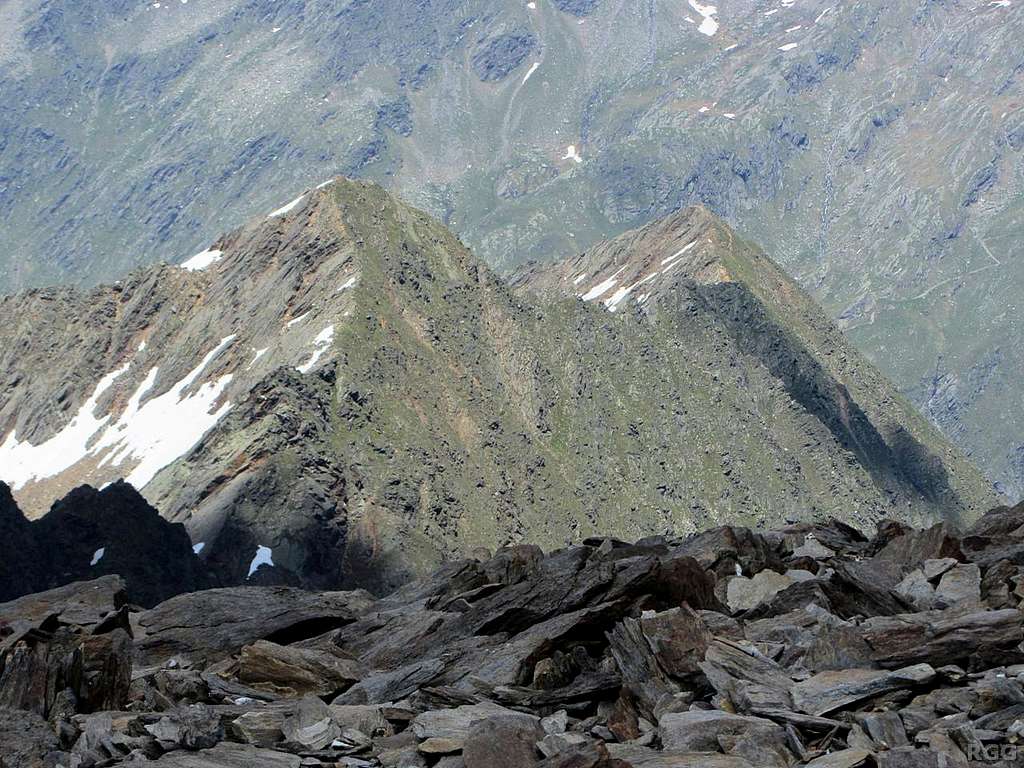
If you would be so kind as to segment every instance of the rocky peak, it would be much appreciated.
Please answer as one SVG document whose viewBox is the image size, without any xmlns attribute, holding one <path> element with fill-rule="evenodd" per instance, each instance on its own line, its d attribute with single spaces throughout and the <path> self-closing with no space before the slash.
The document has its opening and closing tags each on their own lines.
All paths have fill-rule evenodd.
<svg viewBox="0 0 1024 768">
<path fill-rule="evenodd" d="M 530 539 L 561 546 L 602 530 L 624 538 L 695 530 L 724 521 L 780 523 L 837 513 L 861 528 L 886 515 L 909 521 L 970 519 L 995 500 L 983 478 L 908 406 L 885 379 L 850 347 L 824 314 L 767 257 L 702 208 L 683 210 L 560 264 L 521 272 L 510 285 L 500 280 L 439 223 L 371 185 L 339 178 L 235 230 L 180 266 L 157 266 L 90 293 L 32 293 L 0 300 L 20 325 L 0 330 L 0 376 L 11 396 L 0 405 L 0 468 L 24 510 L 36 517 L 57 497 L 84 483 L 98 487 L 124 476 L 167 518 L 184 524 L 220 583 L 272 583 L 327 588 L 349 583 L 387 591 L 453 555 Z"/>
<path fill-rule="evenodd" d="M 1 300 L 5 311 L 24 320 L 7 331 L 0 366 L 10 396 L 0 404 L 0 453 L 8 480 L 30 514 L 39 515 L 56 496 L 85 481 L 97 486 L 123 476 L 141 489 L 161 469 L 184 453 L 261 379 L 283 364 L 307 373 L 331 360 L 333 335 L 352 313 L 361 272 L 354 257 L 360 239 L 345 222 L 338 199 L 366 187 L 346 182 L 344 191 L 325 187 L 309 191 L 294 203 L 219 239 L 211 248 L 180 266 L 160 265 L 131 274 L 123 281 L 82 294 L 68 289 L 35 291 Z M 28 341 L 42 333 L 45 343 Z"/>
</svg>

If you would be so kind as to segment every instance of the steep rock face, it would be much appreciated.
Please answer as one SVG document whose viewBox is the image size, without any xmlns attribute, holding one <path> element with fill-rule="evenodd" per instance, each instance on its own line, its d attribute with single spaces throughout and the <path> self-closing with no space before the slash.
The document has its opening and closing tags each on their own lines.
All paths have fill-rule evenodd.
<svg viewBox="0 0 1024 768">
<path fill-rule="evenodd" d="M 0 405 L 0 459 L 27 505 L 66 483 L 127 478 L 169 519 L 185 523 L 202 558 L 222 582 L 390 588 L 431 567 L 443 556 L 530 539 L 555 547 L 602 530 L 626 538 L 667 531 L 694 531 L 729 519 L 764 524 L 836 514 L 861 527 L 879 518 L 969 520 L 995 500 L 984 479 L 910 409 L 782 272 L 705 210 L 690 209 L 549 270 L 526 272 L 514 291 L 490 272 L 446 228 L 373 186 L 339 179 L 220 239 L 186 268 L 155 267 L 90 295 L 39 290 L 3 301 L 25 324 L 7 331 L 0 371 L 13 395 Z M 63 333 L 83 307 L 104 307 L 107 318 L 88 339 Z M 32 366 L 45 361 L 51 389 L 37 385 Z M 32 321 L 45 309 L 49 323 Z M 68 357 L 47 358 L 56 347 Z"/>
<path fill-rule="evenodd" d="M 99 491 L 87 486 L 76 489 L 57 502 L 45 516 L 30 523 L 15 505 L 5 484 L 0 483 L 0 557 L 5 566 L 0 583 L 0 599 L 9 600 L 35 592 L 109 575 L 118 575 L 126 581 L 129 598 L 136 604 L 151 606 L 178 594 L 212 586 L 206 569 L 196 556 L 184 526 L 166 521 L 131 486 L 119 482 Z"/>
</svg>

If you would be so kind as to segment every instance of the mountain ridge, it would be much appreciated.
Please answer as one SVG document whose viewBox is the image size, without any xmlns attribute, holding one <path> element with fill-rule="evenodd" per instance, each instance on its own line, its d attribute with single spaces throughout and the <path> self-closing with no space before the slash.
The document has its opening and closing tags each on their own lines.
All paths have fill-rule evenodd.
<svg viewBox="0 0 1024 768">
<path fill-rule="evenodd" d="M 550 543 L 578 540 L 600 529 L 627 538 L 668 530 L 691 531 L 727 520 L 763 524 L 838 513 L 864 527 L 881 518 L 969 520 L 996 501 L 984 478 L 920 419 L 780 270 L 705 210 L 688 210 L 583 255 L 604 262 L 616 251 L 636 270 L 685 248 L 694 231 L 713 234 L 674 259 L 684 267 L 650 283 L 648 306 L 627 291 L 614 312 L 573 296 L 537 298 L 521 276 L 508 286 L 446 229 L 373 185 L 337 179 L 218 239 L 184 267 L 159 266 L 123 282 L 63 307 L 67 317 L 92 304 L 107 318 L 101 341 L 85 339 L 79 325 L 53 339 L 30 324 L 7 332 L 0 368 L 13 396 L 0 406 L 0 465 L 26 467 L 14 491 L 27 510 L 45 508 L 37 497 L 88 482 L 137 477 L 146 498 L 170 520 L 184 523 L 222 583 L 244 583 L 253 551 L 267 550 L 282 582 L 326 587 L 344 582 L 388 589 L 458 553 L 529 538 Z M 83 461 L 33 482 L 29 468 L 76 411 L 81 418 L 59 432 L 58 446 L 72 432 Z M 761 299 L 714 269 L 697 283 L 684 270 L 719 261 L 745 281 L 773 277 Z M 43 361 L 57 349 L 66 350 L 33 394 L 22 361 Z M 94 377 L 72 376 L 84 351 Z M 864 381 L 849 391 L 831 369 Z M 25 312 L 16 297 L 1 300 L 15 314 Z M 52 302 L 30 291 L 27 308 Z M 75 390 L 49 383 L 80 380 Z"/>
</svg>

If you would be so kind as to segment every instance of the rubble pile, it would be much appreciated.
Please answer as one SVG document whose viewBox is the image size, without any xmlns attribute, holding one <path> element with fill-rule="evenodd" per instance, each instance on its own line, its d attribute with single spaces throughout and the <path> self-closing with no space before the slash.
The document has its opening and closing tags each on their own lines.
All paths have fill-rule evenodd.
<svg viewBox="0 0 1024 768">
<path fill-rule="evenodd" d="M 108 575 L 0 605 L 0 766 L 89 768 L 155 763 L 166 768 L 324 768 L 328 766 L 404 768 L 717 768 L 1010 766 L 1024 764 L 1024 623 L 1019 605 L 1024 592 L 1024 507 L 995 509 L 963 534 L 942 523 L 922 531 L 885 521 L 872 539 L 841 523 L 802 524 L 766 533 L 726 526 L 683 539 L 655 537 L 632 544 L 600 538 L 547 554 L 530 544 L 507 548 L 490 557 L 459 561 L 380 600 L 362 591 L 318 593 L 283 587 L 241 587 L 182 594 L 145 611 L 127 604 L 121 578 Z"/>
</svg>

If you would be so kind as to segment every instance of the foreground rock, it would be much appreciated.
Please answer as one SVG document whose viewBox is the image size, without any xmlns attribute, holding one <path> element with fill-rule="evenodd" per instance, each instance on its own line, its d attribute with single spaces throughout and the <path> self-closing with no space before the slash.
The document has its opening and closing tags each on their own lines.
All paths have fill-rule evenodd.
<svg viewBox="0 0 1024 768">
<path fill-rule="evenodd" d="M 943 525 L 919 532 L 886 522 L 870 540 L 841 524 L 803 525 L 766 533 L 724 527 L 682 540 L 655 537 L 634 545 L 602 538 L 547 554 L 523 545 L 477 560 L 457 561 L 381 600 L 361 592 L 315 593 L 276 586 L 221 589 L 178 596 L 148 611 L 132 612 L 122 580 L 107 577 L 0 604 L 0 765 L 92 767 L 149 764 L 182 768 L 399 768 L 823 768 L 1016 765 L 1010 757 L 1024 742 L 1024 625 L 1020 608 L 1024 523 L 1002 510 L 964 539 Z"/>
</svg>

